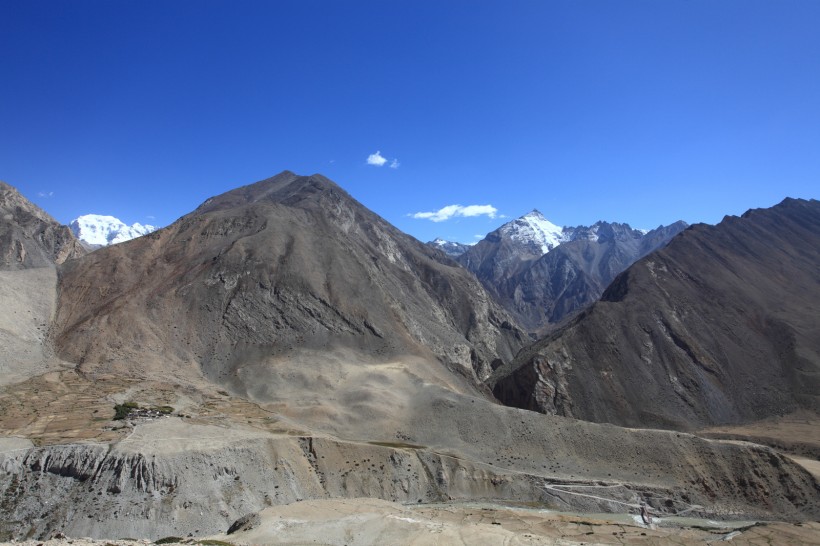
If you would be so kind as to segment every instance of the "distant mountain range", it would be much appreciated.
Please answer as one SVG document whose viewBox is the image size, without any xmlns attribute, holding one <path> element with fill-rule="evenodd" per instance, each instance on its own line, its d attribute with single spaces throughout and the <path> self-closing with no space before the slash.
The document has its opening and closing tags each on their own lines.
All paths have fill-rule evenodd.
<svg viewBox="0 0 820 546">
<path fill-rule="evenodd" d="M 443 250 L 476 275 L 481 282 L 525 327 L 535 332 L 543 331 L 597 299 L 615 276 L 641 257 L 664 245 L 688 225 L 681 221 L 649 231 L 634 229 L 627 224 L 600 221 L 591 226 L 560 227 L 550 222 L 537 209 L 498 228 L 475 245 L 469 246 L 437 240 L 428 244 Z"/>
<path fill-rule="evenodd" d="M 440 238 L 434 240 L 427 243 L 428 246 L 441 250 L 449 256 L 454 258 L 459 256 L 465 252 L 470 248 L 470 245 L 456 242 L 447 241 Z"/>
<path fill-rule="evenodd" d="M 789 199 L 770 209 L 750 210 L 741 217 L 726 217 L 718 226 L 696 225 L 677 236 L 664 248 L 642 259 L 616 277 L 600 300 L 562 328 L 521 353 L 510 369 L 499 369 L 491 380 L 496 396 L 505 404 L 582 419 L 631 426 L 651 426 L 684 429 L 715 423 L 747 422 L 803 408 L 820 411 L 820 201 Z"/>
<path fill-rule="evenodd" d="M 68 225 L 76 237 L 93 248 L 124 242 L 147 234 L 157 230 L 155 226 L 136 223 L 129 226 L 120 220 L 112 216 L 92 214 L 79 216 Z"/>
</svg>

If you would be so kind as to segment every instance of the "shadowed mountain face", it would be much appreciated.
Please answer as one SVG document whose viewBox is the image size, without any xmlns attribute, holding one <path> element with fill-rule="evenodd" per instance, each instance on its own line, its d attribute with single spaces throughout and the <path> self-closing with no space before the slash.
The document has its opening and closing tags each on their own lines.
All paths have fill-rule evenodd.
<svg viewBox="0 0 820 546">
<path fill-rule="evenodd" d="M 48 267 L 85 254 L 85 251 L 67 226 L 63 226 L 29 201 L 20 195 L 15 188 L 0 181 L 0 270 L 15 270 L 42 267 Z"/>
<path fill-rule="evenodd" d="M 591 227 L 564 228 L 560 236 L 567 240 L 545 252 L 542 246 L 523 236 L 515 228 L 519 219 L 500 228 L 458 257 L 458 261 L 477 276 L 482 283 L 522 325 L 533 331 L 543 330 L 597 300 L 615 276 L 641 257 L 664 245 L 675 235 L 688 226 L 683 222 L 660 227 L 647 233 L 632 228 L 625 224 L 600 222 Z"/>
<path fill-rule="evenodd" d="M 680 234 L 665 248 L 642 259 L 616 278 L 599 302 L 559 330 L 521 353 L 511 368 L 499 369 L 491 380 L 496 396 L 507 404 L 587 420 L 625 425 L 688 428 L 704 425 L 743 422 L 780 414 L 799 408 L 820 409 L 820 256 L 820 202 L 789 199 L 770 209 L 749 211 L 741 217 L 727 217 L 717 226 L 697 225 Z"/>
<path fill-rule="evenodd" d="M 350 350 L 376 359 L 399 355 L 434 356 L 473 381 L 486 377 L 494 360 L 510 361 L 522 342 L 508 315 L 491 299 L 472 276 L 421 243 L 400 232 L 350 197 L 345 191 L 323 176 L 302 177 L 286 171 L 274 177 L 210 199 L 169 227 L 136 240 L 100 250 L 61 269 L 56 341 L 61 357 L 96 370 L 116 369 L 119 362 L 127 360 L 166 366 L 170 362 L 202 368 L 209 377 L 221 383 L 236 382 L 237 368 L 299 351 Z"/>
</svg>

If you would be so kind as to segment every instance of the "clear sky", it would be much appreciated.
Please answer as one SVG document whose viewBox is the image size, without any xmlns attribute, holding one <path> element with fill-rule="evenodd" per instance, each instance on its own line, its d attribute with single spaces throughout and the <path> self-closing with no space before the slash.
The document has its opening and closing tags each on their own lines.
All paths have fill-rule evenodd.
<svg viewBox="0 0 820 546">
<path fill-rule="evenodd" d="M 128 222 L 169 224 L 212 195 L 289 170 L 302 174 L 323 173 L 397 227 L 425 241 L 439 236 L 465 243 L 536 207 L 558 225 L 589 224 L 601 219 L 649 228 L 679 220 L 716 223 L 725 215 L 776 204 L 786 196 L 820 199 L 820 1 L 756 0 L 389 1 L 37 0 L 0 0 L 0 177 L 64 223 L 85 213 L 110 214 Z"/>
</svg>

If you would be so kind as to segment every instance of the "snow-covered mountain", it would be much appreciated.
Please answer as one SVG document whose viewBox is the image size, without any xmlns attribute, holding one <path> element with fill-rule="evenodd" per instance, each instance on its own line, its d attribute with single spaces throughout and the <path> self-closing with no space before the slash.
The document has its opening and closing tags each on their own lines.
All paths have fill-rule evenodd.
<svg viewBox="0 0 820 546">
<path fill-rule="evenodd" d="M 447 256 L 455 257 L 460 256 L 469 249 L 471 245 L 455 242 L 445 240 L 441 238 L 436 238 L 436 239 L 425 244 L 443 251 Z"/>
<path fill-rule="evenodd" d="M 112 216 L 91 214 L 87 214 L 77 218 L 70 223 L 70 228 L 76 237 L 87 244 L 95 246 L 105 246 L 122 242 L 151 233 L 157 229 L 155 226 L 136 223 L 129 226 L 120 220 Z"/>
<path fill-rule="evenodd" d="M 535 209 L 529 213 L 502 226 L 497 230 L 501 238 L 506 238 L 520 246 L 526 247 L 530 254 L 542 255 L 547 253 L 562 244 L 577 240 L 586 240 L 594 242 L 609 240 L 617 240 L 624 241 L 643 238 L 648 232 L 647 230 L 635 229 L 627 224 L 599 221 L 591 226 L 559 227 L 548 220 L 537 210 Z"/>
<path fill-rule="evenodd" d="M 547 220 L 537 209 L 502 226 L 457 257 L 457 261 L 476 275 L 485 287 L 499 299 L 521 324 L 535 330 L 557 322 L 598 298 L 615 276 L 642 256 L 664 245 L 676 234 L 687 227 L 687 223 L 679 222 L 650 231 L 635 229 L 624 223 L 597 222 L 591 226 L 560 227 Z"/>
<path fill-rule="evenodd" d="M 528 248 L 533 253 L 545 254 L 557 246 L 570 240 L 571 233 L 547 220 L 539 211 L 535 209 L 529 213 L 502 226 L 498 231 L 500 235 Z"/>
</svg>

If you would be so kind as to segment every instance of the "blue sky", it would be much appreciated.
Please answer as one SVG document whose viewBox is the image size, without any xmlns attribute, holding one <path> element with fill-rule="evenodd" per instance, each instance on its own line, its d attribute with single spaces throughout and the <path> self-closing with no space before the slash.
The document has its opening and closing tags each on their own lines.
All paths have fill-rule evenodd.
<svg viewBox="0 0 820 546">
<path fill-rule="evenodd" d="M 125 221 L 167 225 L 212 195 L 288 170 L 303 174 L 322 173 L 339 183 L 355 198 L 403 230 L 425 241 L 440 236 L 465 243 L 536 207 L 558 225 L 589 224 L 603 218 L 647 229 L 679 219 L 717 223 L 724 215 L 776 204 L 785 197 L 820 198 L 820 1 L 691 0 L 635 1 L 293 1 L 0 1 L 0 177 L 64 223 L 84 213 L 111 214 Z M 412 216 L 454 205 L 463 213 L 438 222 Z"/>
</svg>

